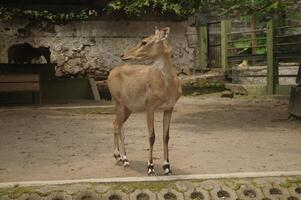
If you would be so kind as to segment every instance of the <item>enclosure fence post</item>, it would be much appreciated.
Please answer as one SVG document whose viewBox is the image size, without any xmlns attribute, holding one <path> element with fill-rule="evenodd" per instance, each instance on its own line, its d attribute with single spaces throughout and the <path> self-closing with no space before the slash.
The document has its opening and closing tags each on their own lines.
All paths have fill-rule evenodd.
<svg viewBox="0 0 301 200">
<path fill-rule="evenodd" d="M 276 91 L 276 85 L 278 82 L 278 65 L 275 59 L 274 52 L 274 22 L 275 21 L 271 20 L 267 22 L 267 87 L 267 94 L 271 95 L 276 93 L 275 89 Z"/>
<path fill-rule="evenodd" d="M 207 68 L 208 64 L 207 60 L 208 54 L 208 42 L 207 31 L 207 27 L 203 25 L 199 27 L 199 67 L 202 68 Z"/>
<path fill-rule="evenodd" d="M 229 35 L 228 35 L 231 31 L 231 21 L 229 20 L 222 20 L 221 23 L 221 65 L 224 72 L 227 73 L 229 72 L 228 52 L 228 49 Z"/>
</svg>

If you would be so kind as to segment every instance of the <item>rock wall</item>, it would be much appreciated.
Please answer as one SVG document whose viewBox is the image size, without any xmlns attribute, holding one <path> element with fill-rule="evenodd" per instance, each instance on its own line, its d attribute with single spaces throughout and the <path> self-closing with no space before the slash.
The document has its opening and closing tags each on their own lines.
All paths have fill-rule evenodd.
<svg viewBox="0 0 301 200">
<path fill-rule="evenodd" d="M 7 48 L 14 44 L 19 43 L 27 42 L 36 47 L 41 46 L 49 46 L 52 52 L 51 61 L 57 63 L 56 76 L 93 76 L 99 79 L 103 79 L 107 76 L 107 72 L 115 66 L 124 63 L 119 57 L 125 49 L 134 45 L 143 38 L 153 33 L 156 26 L 160 28 L 167 26 L 171 27 L 171 31 L 170 40 L 173 47 L 172 54 L 174 64 L 178 69 L 191 68 L 195 65 L 196 60 L 195 51 L 196 45 L 188 45 L 187 36 L 191 22 L 187 21 L 178 22 L 170 21 L 161 22 L 149 21 L 91 21 L 71 22 L 67 24 L 50 24 L 46 22 L 34 22 L 18 20 L 11 22 L 0 22 L 0 63 L 7 63 Z M 46 62 L 42 58 L 34 62 Z"/>
</svg>

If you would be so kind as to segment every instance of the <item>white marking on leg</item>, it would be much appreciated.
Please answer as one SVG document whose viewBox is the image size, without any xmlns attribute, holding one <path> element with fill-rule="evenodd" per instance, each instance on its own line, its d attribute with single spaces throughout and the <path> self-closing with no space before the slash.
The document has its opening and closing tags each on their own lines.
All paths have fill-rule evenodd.
<svg viewBox="0 0 301 200">
<path fill-rule="evenodd" d="M 155 175 L 155 172 L 153 162 L 152 164 L 149 160 L 148 162 L 148 175 L 151 176 Z"/>
<path fill-rule="evenodd" d="M 170 164 L 166 159 L 163 164 L 163 168 L 165 176 L 166 175 L 170 175 L 172 173 Z"/>
<path fill-rule="evenodd" d="M 123 154 L 122 159 L 124 167 L 128 167 L 129 166 L 129 162 L 125 154 L 124 156 Z"/>
</svg>

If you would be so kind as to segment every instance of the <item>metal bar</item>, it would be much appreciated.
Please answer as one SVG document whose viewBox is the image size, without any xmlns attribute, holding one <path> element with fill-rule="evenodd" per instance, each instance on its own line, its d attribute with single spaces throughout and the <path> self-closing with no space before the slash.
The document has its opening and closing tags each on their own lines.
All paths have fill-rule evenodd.
<svg viewBox="0 0 301 200">
<path fill-rule="evenodd" d="M 279 53 L 275 55 L 275 58 L 278 59 L 284 59 L 282 58 L 288 59 L 292 59 L 294 60 L 299 59 L 300 61 L 301 57 L 301 53 L 288 53 L 286 54 L 280 53 L 280 56 Z"/>
<path fill-rule="evenodd" d="M 211 29 L 210 26 L 211 28 L 210 24 L 206 24 L 207 34 L 207 48 L 206 46 L 207 50 L 207 54 L 206 56 L 207 62 L 207 66 L 203 67 L 206 68 L 208 68 L 210 64 L 211 60 L 211 56 L 210 45 L 211 44 L 210 37 L 212 27 Z"/>
<path fill-rule="evenodd" d="M 253 38 L 241 39 L 235 40 L 231 40 L 227 43 L 233 43 L 237 42 L 246 41 L 259 40 L 266 39 L 266 37 L 255 37 L 257 38 Z"/>
<path fill-rule="evenodd" d="M 278 27 L 275 29 L 284 29 L 293 28 L 300 27 L 301 29 L 301 25 L 293 25 L 289 26 Z"/>
<path fill-rule="evenodd" d="M 276 51 L 273 53 L 279 54 L 277 55 L 281 55 L 296 56 L 300 56 L 301 54 L 301 52 L 296 51 L 292 52 L 294 51 L 288 52 L 284 52 Z"/>
<path fill-rule="evenodd" d="M 255 55 L 249 54 L 251 55 L 241 55 L 235 56 L 231 55 L 233 56 L 228 56 L 228 59 L 230 62 L 239 61 L 246 59 L 262 60 L 262 61 L 266 60 L 266 55 L 264 54 L 259 54 Z"/>
<path fill-rule="evenodd" d="M 251 77 L 249 78 L 255 77 L 253 78 L 262 77 L 267 77 L 267 75 L 250 75 L 252 74 L 248 75 L 235 75 L 233 74 L 229 77 Z"/>
<path fill-rule="evenodd" d="M 245 57 L 256 57 L 254 58 L 259 57 L 264 57 L 267 55 L 265 54 L 246 54 L 242 55 L 230 55 L 227 57 L 231 58 L 235 58 L 238 57 L 236 58 Z"/>
<path fill-rule="evenodd" d="M 238 58 L 230 59 L 229 57 L 229 63 L 233 63 L 240 62 L 244 60 L 248 60 L 253 58 L 245 57 L 247 58 Z M 253 60 L 260 61 L 266 61 L 266 59 L 264 58 L 256 58 Z"/>
<path fill-rule="evenodd" d="M 297 74 L 281 74 L 277 76 L 281 78 L 286 77 L 297 77 Z"/>
<path fill-rule="evenodd" d="M 292 67 L 298 68 L 300 66 L 298 65 L 279 65 L 279 68 Z"/>
<path fill-rule="evenodd" d="M 290 37 L 301 36 L 301 34 L 289 34 L 285 35 L 277 35 L 273 37 L 275 38 L 281 38 Z"/>
<path fill-rule="evenodd" d="M 234 47 L 228 48 L 228 50 L 240 49 L 249 48 L 254 48 L 265 47 L 268 45 L 259 45 L 255 46 L 251 46 L 239 47 L 240 48 Z"/>
<path fill-rule="evenodd" d="M 250 75 L 252 74 L 248 75 L 236 75 L 232 74 L 231 77 L 267 77 L 267 73 L 266 75 L 256 75 L 254 74 Z M 277 76 L 281 78 L 288 77 L 297 77 L 297 75 L 295 74 L 290 74 L 284 75 L 285 74 Z"/>
<path fill-rule="evenodd" d="M 293 42 L 291 43 L 279 43 L 274 45 L 279 46 L 295 45 L 300 45 L 301 43 L 301 42 Z"/>
<path fill-rule="evenodd" d="M 258 29 L 256 30 L 243 31 L 235 32 L 227 33 L 227 35 L 233 35 L 240 34 L 249 33 L 260 32 L 264 32 L 268 29 Z"/>
</svg>

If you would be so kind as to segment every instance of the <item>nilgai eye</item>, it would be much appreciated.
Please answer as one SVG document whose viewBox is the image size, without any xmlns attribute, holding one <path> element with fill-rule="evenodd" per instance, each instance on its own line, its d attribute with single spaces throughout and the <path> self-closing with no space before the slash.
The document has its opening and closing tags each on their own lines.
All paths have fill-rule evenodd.
<svg viewBox="0 0 301 200">
<path fill-rule="evenodd" d="M 145 45 L 148 43 L 146 41 L 141 41 L 143 42 L 140 44 Z"/>
</svg>

